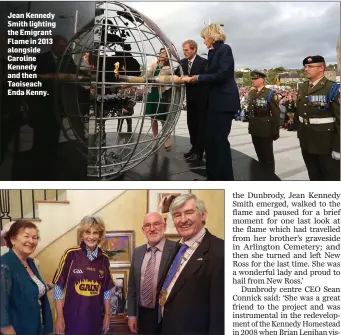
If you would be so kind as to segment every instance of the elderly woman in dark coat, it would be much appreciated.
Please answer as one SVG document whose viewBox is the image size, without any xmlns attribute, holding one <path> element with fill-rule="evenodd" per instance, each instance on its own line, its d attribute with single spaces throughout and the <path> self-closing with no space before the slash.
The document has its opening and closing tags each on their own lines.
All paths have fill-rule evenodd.
<svg viewBox="0 0 341 335">
<path fill-rule="evenodd" d="M 234 116 L 240 108 L 240 99 L 237 85 L 234 78 L 234 59 L 230 45 L 224 44 L 226 36 L 221 26 L 213 23 L 202 30 L 201 35 L 205 44 L 209 50 L 208 57 L 208 62 L 206 74 L 195 75 L 191 77 L 185 76 L 181 80 L 186 83 L 196 82 L 198 84 L 209 85 L 209 99 L 206 119 L 207 119 L 205 136 L 206 168 L 208 180 L 234 180 L 232 165 L 232 161 L 230 145 L 228 138 Z"/>
</svg>

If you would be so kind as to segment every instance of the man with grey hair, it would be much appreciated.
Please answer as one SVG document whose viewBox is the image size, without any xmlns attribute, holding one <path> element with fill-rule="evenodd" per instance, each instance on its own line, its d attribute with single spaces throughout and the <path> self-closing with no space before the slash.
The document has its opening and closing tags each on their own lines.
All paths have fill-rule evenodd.
<svg viewBox="0 0 341 335">
<path fill-rule="evenodd" d="M 148 243 L 138 247 L 134 250 L 128 285 L 128 325 L 131 332 L 147 335 L 151 335 L 157 333 L 158 323 L 158 303 L 157 299 L 158 293 L 161 287 L 161 280 L 165 277 L 167 269 L 170 265 L 176 252 L 177 243 L 169 240 L 165 239 L 166 224 L 160 213 L 148 213 L 144 218 L 142 229 Z"/>
<path fill-rule="evenodd" d="M 193 194 L 185 194 L 176 198 L 170 206 L 170 211 L 177 231 L 181 238 L 180 242 L 181 246 L 175 257 L 162 286 L 159 298 L 161 321 L 161 335 L 187 334 L 196 335 L 219 335 L 224 334 L 224 241 L 210 233 L 205 227 L 207 212 L 204 202 L 200 200 Z"/>
</svg>

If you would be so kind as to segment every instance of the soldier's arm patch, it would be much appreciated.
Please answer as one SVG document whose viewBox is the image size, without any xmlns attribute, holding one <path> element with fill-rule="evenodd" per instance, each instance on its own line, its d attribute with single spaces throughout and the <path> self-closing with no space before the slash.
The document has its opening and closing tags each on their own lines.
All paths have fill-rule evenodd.
<svg viewBox="0 0 341 335">
<path fill-rule="evenodd" d="M 334 83 L 331 88 L 329 92 L 329 95 L 328 100 L 331 102 L 335 101 L 334 102 L 338 101 L 339 104 L 340 102 L 340 84 L 336 83 Z"/>
<path fill-rule="evenodd" d="M 340 86 L 337 91 L 335 93 L 332 99 L 332 101 L 338 102 L 340 105 Z"/>
</svg>

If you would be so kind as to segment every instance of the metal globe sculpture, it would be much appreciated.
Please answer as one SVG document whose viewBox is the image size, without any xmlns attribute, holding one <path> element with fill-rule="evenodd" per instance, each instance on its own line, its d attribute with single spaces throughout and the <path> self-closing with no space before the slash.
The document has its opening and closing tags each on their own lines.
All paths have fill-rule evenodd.
<svg viewBox="0 0 341 335">
<path fill-rule="evenodd" d="M 113 179 L 136 166 L 156 152 L 163 145 L 174 129 L 181 112 L 185 93 L 184 85 L 179 84 L 179 77 L 174 74 L 180 63 L 178 54 L 173 44 L 161 31 L 157 25 L 145 16 L 132 8 L 120 2 L 98 2 L 96 6 L 95 18 L 73 36 L 59 65 L 58 78 L 59 94 L 55 97 L 62 100 L 64 113 L 63 132 L 66 138 L 75 143 L 87 160 L 87 173 L 89 178 L 100 179 Z M 161 48 L 166 49 L 169 62 L 167 75 L 154 76 L 149 70 L 157 62 Z M 163 115 L 162 127 L 159 122 L 159 133 L 153 135 L 151 120 L 158 118 L 161 110 Z M 158 99 L 150 101 L 149 96 L 153 89 L 159 93 Z M 150 105 L 154 105 L 154 113 L 145 114 Z"/>
</svg>

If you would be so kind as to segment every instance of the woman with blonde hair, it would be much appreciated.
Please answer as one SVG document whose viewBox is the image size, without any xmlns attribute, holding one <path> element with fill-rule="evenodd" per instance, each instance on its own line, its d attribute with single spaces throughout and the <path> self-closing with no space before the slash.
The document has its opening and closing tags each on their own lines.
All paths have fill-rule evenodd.
<svg viewBox="0 0 341 335">
<path fill-rule="evenodd" d="M 208 108 L 206 118 L 205 144 L 206 158 L 206 168 L 208 180 L 234 180 L 230 145 L 228 138 L 234 116 L 240 109 L 240 101 L 238 89 L 234 76 L 234 59 L 231 48 L 228 44 L 224 44 L 226 37 L 224 30 L 217 24 L 212 24 L 201 30 L 201 36 L 204 40 L 205 45 L 209 49 L 207 70 L 205 74 L 195 75 L 191 77 L 185 76 L 182 79 L 183 82 L 188 83 L 196 82 L 197 84 L 210 85 L 209 89 Z"/>
<path fill-rule="evenodd" d="M 151 115 L 152 119 L 152 130 L 154 138 L 157 138 L 158 134 L 158 120 L 163 124 L 165 123 L 169 109 L 170 97 L 170 86 L 153 86 L 147 96 L 146 115 Z M 171 71 L 169 59 L 167 56 L 167 50 L 161 47 L 159 56 L 156 62 L 152 64 L 147 74 L 149 78 L 150 77 L 155 77 L 159 76 L 170 75 Z M 167 150 L 171 147 L 171 143 L 169 137 L 168 137 L 164 145 Z"/>
<path fill-rule="evenodd" d="M 110 324 L 110 292 L 114 285 L 110 272 L 110 266 L 108 257 L 101 249 L 98 245 L 105 235 L 105 226 L 102 218 L 86 216 L 81 221 L 77 232 L 80 245 L 66 250 L 61 259 L 53 280 L 54 286 L 54 297 L 56 304 L 57 315 L 56 326 L 56 334 L 75 335 L 99 335 L 108 331 Z"/>
</svg>

